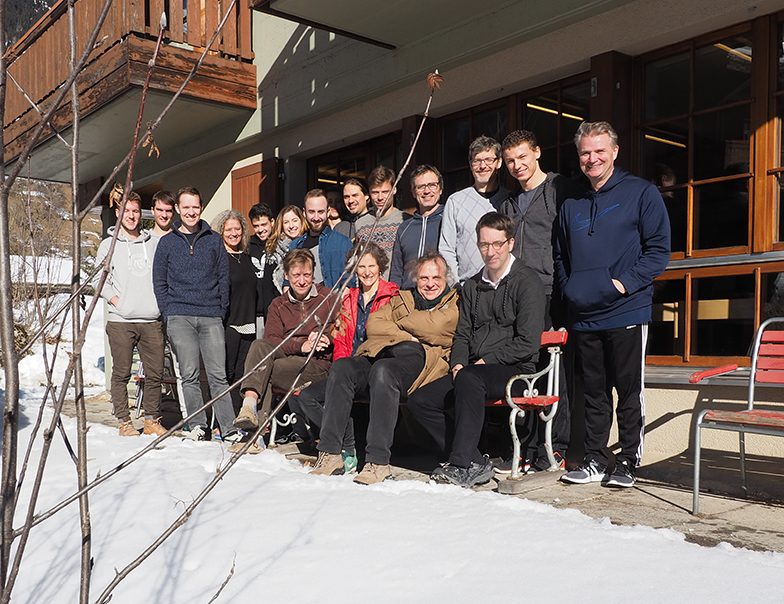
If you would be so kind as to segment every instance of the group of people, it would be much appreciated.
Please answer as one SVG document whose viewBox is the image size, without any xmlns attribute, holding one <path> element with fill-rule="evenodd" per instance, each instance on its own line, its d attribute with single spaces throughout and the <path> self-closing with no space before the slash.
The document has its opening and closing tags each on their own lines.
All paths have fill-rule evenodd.
<svg viewBox="0 0 784 604">
<path fill-rule="evenodd" d="M 364 465 L 354 481 L 375 484 L 391 476 L 391 449 L 402 400 L 445 461 L 432 471 L 433 480 L 469 487 L 489 481 L 495 473 L 511 472 L 516 463 L 525 473 L 552 469 L 542 434 L 532 413 L 518 428 L 525 436 L 521 457 L 494 466 L 480 447 L 487 399 L 500 399 L 511 376 L 540 369 L 539 351 L 542 331 L 568 327 L 575 358 L 560 373 L 580 383 L 573 391 L 563 383 L 553 430 L 553 456 L 563 469 L 570 435 L 570 392 L 580 392 L 585 408 L 585 458 L 561 479 L 576 484 L 603 481 L 610 486 L 632 487 L 641 458 L 644 423 L 643 379 L 647 326 L 651 319 L 652 283 L 669 261 L 669 218 L 657 188 L 617 167 L 618 136 L 610 124 L 584 122 L 574 136 L 585 184 L 540 170 L 536 135 L 523 129 L 511 133 L 501 143 L 482 135 L 469 146 L 469 166 L 475 182 L 442 202 L 443 177 L 433 165 L 416 166 L 409 180 L 418 210 L 409 217 L 393 206 L 396 174 L 385 166 L 374 169 L 366 181 L 352 178 L 343 183 L 342 200 L 331 191 L 309 190 L 303 208 L 285 206 L 275 217 L 264 203 L 252 207 L 248 221 L 234 209 L 221 213 L 210 226 L 201 218 L 202 198 L 194 188 L 155 195 L 153 230 L 140 230 L 140 199 L 131 192 L 117 226 L 120 230 L 102 296 L 108 301 L 107 331 L 113 357 L 112 400 L 121 435 L 139 435 L 130 420 L 126 390 L 134 346 L 145 366 L 144 433 L 163 434 L 159 413 L 164 337 L 169 341 L 179 372 L 191 439 L 210 439 L 199 381 L 200 357 L 212 395 L 226 392 L 212 406 L 221 435 L 236 452 L 270 415 L 276 390 L 297 389 L 289 407 L 318 439 L 314 474 L 332 475 L 357 471 L 358 460 L 351 406 L 358 397 L 370 402 Z M 610 467 L 606 451 L 612 419 L 612 387 L 618 394 L 617 415 L 621 450 Z M 502 163 L 518 185 L 512 192 L 500 185 Z M 100 245 L 99 260 L 108 255 L 109 238 Z M 253 442 L 248 451 L 259 452 L 262 445 Z"/>
</svg>

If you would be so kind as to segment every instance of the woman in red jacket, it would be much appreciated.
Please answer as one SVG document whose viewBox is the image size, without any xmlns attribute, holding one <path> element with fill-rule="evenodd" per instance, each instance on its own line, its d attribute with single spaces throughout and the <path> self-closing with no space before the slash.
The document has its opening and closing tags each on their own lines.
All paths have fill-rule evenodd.
<svg viewBox="0 0 784 604">
<path fill-rule="evenodd" d="M 369 315 L 388 303 L 398 289 L 397 285 L 380 279 L 380 275 L 385 271 L 388 265 L 388 257 L 377 244 L 371 242 L 366 245 L 365 252 L 357 265 L 358 288 L 349 288 L 343 299 L 340 314 L 335 324 L 333 360 L 353 355 L 366 338 L 366 325 Z M 327 379 L 312 384 L 301 392 L 292 406 L 299 406 L 311 426 L 320 427 L 323 416 Z M 350 420 L 344 436 L 344 449 L 343 454 L 345 473 L 356 470 L 357 463 L 353 425 Z M 346 257 L 351 257 L 357 247 L 364 243 L 358 241 Z"/>
</svg>

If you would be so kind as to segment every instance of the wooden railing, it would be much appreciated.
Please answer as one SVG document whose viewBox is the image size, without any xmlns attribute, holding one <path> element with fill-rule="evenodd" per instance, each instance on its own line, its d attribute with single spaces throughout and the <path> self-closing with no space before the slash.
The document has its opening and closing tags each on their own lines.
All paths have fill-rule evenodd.
<svg viewBox="0 0 784 604">
<path fill-rule="evenodd" d="M 165 42 L 189 46 L 200 53 L 217 28 L 231 1 L 225 0 L 114 0 L 98 37 L 99 44 L 91 57 L 91 61 L 128 36 L 157 37 L 161 13 L 168 4 L 168 31 L 165 35 Z M 5 54 L 10 73 L 35 103 L 40 103 L 56 90 L 67 78 L 70 71 L 67 0 L 60 0 Z M 212 50 L 213 54 L 232 60 L 250 62 L 253 58 L 251 42 L 251 13 L 246 0 L 238 0 Z M 75 4 L 77 43 L 77 55 L 81 53 L 105 0 L 78 0 Z M 14 83 L 9 81 L 7 87 L 5 118 L 6 125 L 30 109 L 30 105 Z"/>
</svg>

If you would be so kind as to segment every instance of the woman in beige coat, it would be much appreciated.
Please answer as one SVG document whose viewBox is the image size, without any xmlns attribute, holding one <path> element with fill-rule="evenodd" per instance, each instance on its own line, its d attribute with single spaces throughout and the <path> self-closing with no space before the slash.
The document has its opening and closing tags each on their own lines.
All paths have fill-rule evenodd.
<svg viewBox="0 0 784 604">
<path fill-rule="evenodd" d="M 317 463 L 312 473 L 327 475 L 343 473 L 342 440 L 355 396 L 370 396 L 370 419 L 367 434 L 366 464 L 354 481 L 365 485 L 380 482 L 391 476 L 390 453 L 400 400 L 419 387 L 447 374 L 449 370 L 449 355 L 458 317 L 457 292 L 448 289 L 448 268 L 442 256 L 436 252 L 427 252 L 413 263 L 411 274 L 416 285 L 413 289 L 400 291 L 389 303 L 370 316 L 367 323 L 367 338 L 354 356 L 339 359 L 333 363 L 327 383 L 325 405 Z"/>
</svg>

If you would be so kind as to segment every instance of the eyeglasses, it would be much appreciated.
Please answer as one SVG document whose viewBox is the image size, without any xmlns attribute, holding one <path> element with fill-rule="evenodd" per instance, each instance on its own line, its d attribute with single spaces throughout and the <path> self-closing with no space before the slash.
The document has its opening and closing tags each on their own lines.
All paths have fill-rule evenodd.
<svg viewBox="0 0 784 604">
<path fill-rule="evenodd" d="M 432 183 L 426 183 L 414 186 L 416 192 L 420 193 L 426 190 L 435 191 L 440 188 L 440 183 L 436 182 Z"/>
<path fill-rule="evenodd" d="M 508 239 L 501 241 L 489 242 L 481 242 L 477 244 L 478 248 L 481 252 L 487 252 L 491 246 L 496 251 L 500 251 L 505 244 L 510 241 L 509 237 Z"/>
<path fill-rule="evenodd" d="M 493 157 L 495 158 L 481 159 L 476 158 L 470 161 L 471 166 L 476 167 L 483 165 L 490 167 L 492 167 L 495 162 L 500 158 L 497 157 Z"/>
</svg>

